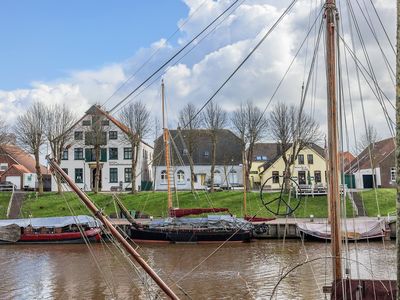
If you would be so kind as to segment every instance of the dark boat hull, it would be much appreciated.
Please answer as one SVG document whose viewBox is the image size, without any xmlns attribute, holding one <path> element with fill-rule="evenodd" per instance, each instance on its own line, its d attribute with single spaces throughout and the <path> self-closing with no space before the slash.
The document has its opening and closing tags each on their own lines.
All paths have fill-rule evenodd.
<svg viewBox="0 0 400 300">
<path fill-rule="evenodd" d="M 230 242 L 248 242 L 251 240 L 252 236 L 251 232 L 246 230 L 233 231 L 225 231 L 191 230 L 172 230 L 150 229 L 138 229 L 132 228 L 130 232 L 130 236 L 134 241 L 141 242 L 156 242 L 179 243 L 196 243 L 219 242 L 229 241 Z"/>
</svg>

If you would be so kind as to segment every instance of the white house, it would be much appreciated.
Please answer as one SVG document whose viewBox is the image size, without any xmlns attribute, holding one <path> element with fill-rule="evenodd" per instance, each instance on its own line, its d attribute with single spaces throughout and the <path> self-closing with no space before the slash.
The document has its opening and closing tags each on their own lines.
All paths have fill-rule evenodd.
<svg viewBox="0 0 400 300">
<path fill-rule="evenodd" d="M 82 190 L 89 191 L 93 190 L 95 181 L 96 160 L 94 150 L 89 141 L 92 131 L 91 123 L 102 117 L 103 145 L 101 148 L 100 167 L 100 181 L 99 186 L 101 191 L 122 190 L 132 190 L 131 184 L 132 172 L 131 166 L 132 150 L 130 143 L 125 139 L 125 134 L 129 132 L 129 129 L 97 105 L 93 105 L 80 120 L 71 127 L 72 132 L 72 137 L 62 155 L 61 167 Z M 142 181 L 152 181 L 152 169 L 150 164 L 153 156 L 153 147 L 142 141 L 140 145 L 137 169 L 137 189 L 140 190 Z M 52 179 L 52 190 L 57 191 L 56 180 Z"/>
<path fill-rule="evenodd" d="M 208 130 L 199 129 L 191 131 L 194 143 L 191 157 L 189 155 L 189 130 L 170 130 L 171 168 L 171 183 L 174 189 L 181 190 L 191 190 L 191 176 L 189 159 L 192 158 L 194 171 L 194 189 L 205 189 L 211 177 L 212 146 L 211 137 Z M 243 180 L 241 150 L 241 142 L 239 138 L 229 130 L 225 129 L 220 129 L 217 135 L 216 162 L 214 177 L 214 184 L 225 188 L 229 188 L 243 185 Z M 163 136 L 160 136 L 155 142 L 154 159 L 153 163 L 154 175 L 155 190 L 167 190 L 167 174 L 165 161 L 165 157 Z"/>
</svg>

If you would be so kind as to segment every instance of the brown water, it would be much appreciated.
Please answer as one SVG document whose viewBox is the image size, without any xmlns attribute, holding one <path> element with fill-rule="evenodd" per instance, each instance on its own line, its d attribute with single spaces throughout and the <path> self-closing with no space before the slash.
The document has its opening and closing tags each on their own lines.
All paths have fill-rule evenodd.
<svg viewBox="0 0 400 300">
<path fill-rule="evenodd" d="M 110 244 L 93 244 L 93 256 L 86 245 L 0 245 L 0 299 L 154 299 L 155 293 L 149 294 L 146 287 L 142 284 L 132 266 L 124 264 L 124 257 Z M 178 283 L 180 287 L 193 299 L 269 299 L 280 273 L 285 273 L 288 269 L 305 260 L 307 255 L 311 258 L 329 255 L 329 245 L 322 243 L 306 242 L 304 248 L 299 240 L 286 241 L 284 247 L 282 241 L 265 240 L 250 243 L 226 245 Z M 215 244 L 194 245 L 190 244 L 164 244 L 156 245 L 142 244 L 139 251 L 155 268 L 163 279 L 169 283 L 178 280 L 204 260 L 219 245 Z M 315 262 L 299 267 L 280 283 L 276 299 L 324 299 L 321 287 L 329 282 L 330 267 L 329 260 L 322 259 Z M 393 242 L 366 243 L 350 244 L 350 259 L 359 260 L 364 266 L 359 266 L 360 278 L 372 278 L 367 269 L 372 267 L 375 278 L 395 279 L 395 246 Z M 353 278 L 358 278 L 358 269 L 354 261 L 350 267 Z M 184 299 L 189 299 L 175 285 L 174 290 Z M 101 273 L 93 257 L 94 255 L 101 266 Z M 154 284 L 148 279 L 148 287 L 155 289 Z"/>
</svg>

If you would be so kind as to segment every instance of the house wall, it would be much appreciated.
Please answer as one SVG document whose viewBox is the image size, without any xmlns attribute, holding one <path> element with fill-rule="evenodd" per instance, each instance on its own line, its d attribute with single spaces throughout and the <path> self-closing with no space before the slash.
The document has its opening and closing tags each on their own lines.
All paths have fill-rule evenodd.
<svg viewBox="0 0 400 300">
<path fill-rule="evenodd" d="M 394 151 L 379 163 L 380 171 L 380 173 L 381 187 L 386 188 L 391 188 L 396 187 L 396 182 L 391 180 L 391 168 L 395 168 L 395 153 Z"/>
<path fill-rule="evenodd" d="M 261 178 L 259 174 L 259 167 L 265 163 L 265 161 L 253 161 L 252 164 L 250 171 L 249 178 L 251 186 L 252 187 L 256 186 L 254 185 L 259 185 L 261 182 Z"/>
<path fill-rule="evenodd" d="M 311 180 L 312 184 L 315 184 L 315 180 L 314 175 L 316 170 L 321 172 L 321 184 L 326 185 L 326 163 L 325 159 L 312 149 L 306 148 L 298 153 L 304 155 L 304 164 L 299 165 L 297 158 L 295 164 L 291 168 L 292 172 L 291 177 L 299 184 L 298 171 L 306 171 L 306 181 L 308 181 L 308 172 L 310 172 Z M 272 183 L 272 175 L 274 171 L 279 172 L 279 176 L 282 176 L 285 168 L 284 162 L 282 158 L 279 158 L 266 170 L 261 174 L 261 183 L 264 184 L 264 182 L 266 187 L 273 189 L 280 189 L 283 182 L 283 178 L 281 177 L 279 179 L 279 183 Z M 313 164 L 309 164 L 307 158 L 308 153 L 313 155 Z M 287 150 L 287 155 L 289 155 L 291 149 Z"/>
<path fill-rule="evenodd" d="M 214 177 L 215 184 L 225 187 L 242 186 L 243 184 L 243 179 L 242 166 L 235 165 L 225 166 L 217 165 L 215 168 L 215 179 Z M 171 169 L 173 174 L 171 181 L 172 188 L 176 188 L 178 190 L 191 190 L 190 166 L 172 166 Z M 207 182 L 210 178 L 211 174 L 211 165 L 194 165 L 195 180 L 194 185 L 195 189 L 205 189 L 207 186 Z M 166 166 L 156 166 L 154 169 L 154 176 L 155 174 L 154 182 L 156 190 L 167 190 L 168 186 L 167 181 L 161 179 L 161 173 L 166 170 Z M 178 180 L 178 174 L 179 170 L 183 172 L 184 180 Z"/>
<path fill-rule="evenodd" d="M 125 140 L 123 131 L 120 128 L 110 121 L 109 125 L 104 128 L 107 133 L 107 144 L 101 147 L 106 149 L 107 155 L 107 160 L 100 163 L 101 167 L 101 173 L 102 191 L 110 191 L 112 187 L 117 187 L 121 185 L 123 189 L 131 189 L 131 182 L 125 182 L 125 169 L 131 168 L 131 159 L 124 159 L 124 148 L 131 148 L 130 144 Z M 93 170 L 96 166 L 96 162 L 89 162 L 85 160 L 85 150 L 83 150 L 83 160 L 74 160 L 74 148 L 92 148 L 94 147 L 84 145 L 84 141 L 76 141 L 72 134 L 72 138 L 69 142 L 68 155 L 68 160 L 62 160 L 60 164 L 60 168 L 68 169 L 68 174 L 75 183 L 75 170 L 80 168 L 83 169 L 83 183 L 76 183 L 82 190 L 88 191 L 92 190 Z M 136 170 L 137 174 L 136 182 L 140 191 L 141 180 L 145 180 L 152 181 L 152 169 L 150 163 L 153 157 L 153 148 L 144 143 L 141 143 L 139 151 L 138 161 Z M 118 179 L 117 182 L 110 182 L 110 168 L 117 168 Z M 109 148 L 118 148 L 118 159 L 109 159 L 110 155 Z M 72 130 L 75 131 L 88 131 L 88 126 L 82 126 L 82 121 Z M 109 131 L 117 131 L 117 140 L 109 140 Z M 57 184 L 55 178 L 52 179 L 52 190 L 57 191 Z M 87 116 L 82 120 L 91 120 L 91 116 Z"/>
<path fill-rule="evenodd" d="M 364 188 L 363 175 L 371 175 L 375 174 L 376 182 L 376 184 L 379 188 L 382 184 L 381 179 L 381 172 L 380 168 L 375 168 L 374 173 L 371 167 L 370 169 L 362 169 L 354 173 L 356 186 L 357 189 L 362 189 Z"/>
<path fill-rule="evenodd" d="M 12 164 L 18 163 L 7 154 L 1 153 L 0 151 L 0 180 L 2 175 Z M 6 179 L 2 180 L 5 181 L 5 180 Z"/>
<path fill-rule="evenodd" d="M 23 173 L 22 173 L 18 170 L 14 168 L 11 168 L 2 174 L 2 175 L 0 179 L 1 182 L 3 182 L 7 181 L 7 177 L 10 176 L 16 176 L 20 177 L 20 185 L 19 185 L 22 189 L 23 185 Z"/>
</svg>

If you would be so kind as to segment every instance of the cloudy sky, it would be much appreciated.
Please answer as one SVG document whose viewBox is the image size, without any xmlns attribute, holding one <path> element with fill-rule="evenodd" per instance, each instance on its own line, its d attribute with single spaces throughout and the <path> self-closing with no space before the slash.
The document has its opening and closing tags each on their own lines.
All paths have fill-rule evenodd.
<svg viewBox="0 0 400 300">
<path fill-rule="evenodd" d="M 3 1 L 0 13 L 0 33 L 3 41 L 0 53 L 0 118 L 12 125 L 17 117 L 34 101 L 49 103 L 66 103 L 80 116 L 91 104 L 98 103 L 109 109 L 113 107 L 158 67 L 230 5 L 234 0 L 209 0 L 93 1 L 31 1 Z M 267 0 L 239 0 L 232 9 L 171 64 L 150 81 L 151 85 L 130 97 L 128 101 L 144 100 L 155 116 L 160 114 L 160 79 L 164 77 L 169 111 L 169 126 L 176 126 L 176 113 L 188 101 L 201 106 L 231 73 L 279 17 L 291 1 Z M 290 12 L 249 60 L 214 99 L 230 112 L 242 101 L 253 101 L 263 111 L 310 28 L 310 33 L 283 83 L 268 108 L 267 113 L 278 101 L 299 105 L 302 92 L 302 83 L 306 83 L 317 39 L 321 16 L 321 0 L 299 0 Z M 375 13 L 376 9 L 394 46 L 395 1 L 381 0 L 369 0 L 350 1 L 372 66 L 380 88 L 393 104 L 394 86 L 389 69 L 395 69 L 394 54 Z M 367 75 L 369 83 L 359 73 L 362 99 L 360 95 L 354 61 L 342 48 L 342 53 L 343 71 L 344 106 L 350 142 L 354 143 L 353 126 L 354 119 L 356 136 L 362 136 L 364 115 L 378 130 L 380 137 L 389 137 L 390 133 L 382 108 L 376 97 L 376 87 Z M 326 98 L 323 33 L 315 61 L 315 66 L 305 102 L 305 111 L 315 117 L 320 124 L 322 132 L 326 130 Z M 343 0 L 338 2 L 346 43 L 352 48 L 347 2 Z M 352 20 L 355 51 L 362 65 L 369 68 Z M 388 100 L 384 99 L 388 113 L 393 119 L 394 111 Z M 386 55 L 390 68 L 386 65 L 382 52 Z"/>
</svg>

